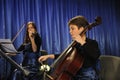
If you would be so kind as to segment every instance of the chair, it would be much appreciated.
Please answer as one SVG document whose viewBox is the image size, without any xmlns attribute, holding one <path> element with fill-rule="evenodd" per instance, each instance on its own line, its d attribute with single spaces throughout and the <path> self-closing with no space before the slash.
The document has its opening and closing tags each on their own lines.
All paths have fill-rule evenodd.
<svg viewBox="0 0 120 80">
<path fill-rule="evenodd" d="M 107 55 L 102 55 L 100 56 L 101 70 L 100 74 L 101 80 L 120 80 L 120 57 Z"/>
</svg>

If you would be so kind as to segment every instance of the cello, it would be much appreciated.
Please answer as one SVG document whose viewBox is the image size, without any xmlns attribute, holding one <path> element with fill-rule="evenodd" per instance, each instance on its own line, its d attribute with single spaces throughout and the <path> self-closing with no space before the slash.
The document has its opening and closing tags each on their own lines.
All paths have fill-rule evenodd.
<svg viewBox="0 0 120 80">
<path fill-rule="evenodd" d="M 72 78 L 82 66 L 84 62 L 84 57 L 82 55 L 78 54 L 76 49 L 75 46 L 77 43 L 76 41 L 72 41 L 72 42 L 61 54 L 54 62 L 50 67 L 54 69 L 53 70 L 51 74 L 50 75 L 49 79 L 46 80 L 72 80 Z M 84 29 L 80 34 L 80 36 L 81 36 L 87 32 L 89 30 L 93 28 L 91 27 L 94 27 L 100 24 L 101 24 L 101 17 L 96 17 L 95 22 L 92 23 L 86 26 Z"/>
</svg>

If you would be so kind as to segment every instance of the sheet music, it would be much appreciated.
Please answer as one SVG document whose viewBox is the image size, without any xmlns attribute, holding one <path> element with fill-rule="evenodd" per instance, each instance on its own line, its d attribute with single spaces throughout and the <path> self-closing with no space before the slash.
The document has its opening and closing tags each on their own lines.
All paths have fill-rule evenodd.
<svg viewBox="0 0 120 80">
<path fill-rule="evenodd" d="M 17 51 L 13 45 L 10 39 L 0 39 L 0 48 L 6 53 L 17 53 Z"/>
</svg>

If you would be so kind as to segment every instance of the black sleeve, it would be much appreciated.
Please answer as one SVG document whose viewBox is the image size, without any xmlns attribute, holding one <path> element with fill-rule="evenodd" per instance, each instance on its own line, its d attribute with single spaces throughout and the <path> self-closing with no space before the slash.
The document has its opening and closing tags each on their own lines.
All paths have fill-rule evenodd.
<svg viewBox="0 0 120 80">
<path fill-rule="evenodd" d="M 17 49 L 18 53 L 19 51 L 23 51 L 25 49 L 25 45 L 24 44 L 20 45 L 21 46 Z"/>
<path fill-rule="evenodd" d="M 98 59 L 98 58 L 100 55 L 100 51 L 98 45 L 98 43 L 94 40 L 89 40 L 89 41 L 85 43 L 82 47 L 85 54 L 84 55 L 89 57 L 94 60 Z"/>
<path fill-rule="evenodd" d="M 37 52 L 41 51 L 40 50 L 40 47 L 42 42 L 41 37 L 40 38 L 39 34 L 36 34 L 35 38 L 35 42 L 37 46 Z"/>
<path fill-rule="evenodd" d="M 53 54 L 55 55 L 55 59 L 56 59 L 61 55 L 59 54 Z"/>
</svg>

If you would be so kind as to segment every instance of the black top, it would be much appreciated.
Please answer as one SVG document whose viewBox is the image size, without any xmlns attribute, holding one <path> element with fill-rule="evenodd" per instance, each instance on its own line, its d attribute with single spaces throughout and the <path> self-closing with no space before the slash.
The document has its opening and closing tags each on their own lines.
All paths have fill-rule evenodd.
<svg viewBox="0 0 120 80">
<path fill-rule="evenodd" d="M 34 67 L 32 66 L 38 67 L 39 65 L 37 64 L 39 64 L 37 60 L 39 56 L 39 54 L 41 43 L 41 39 L 39 35 L 37 34 L 39 33 L 35 34 L 35 38 L 33 39 L 35 39 L 35 43 L 37 47 L 37 51 L 35 52 L 34 53 L 32 49 L 32 45 L 29 41 L 29 43 L 26 43 L 22 44 L 18 50 L 19 51 L 23 51 L 24 57 L 22 64 L 24 66 L 29 66 Z M 32 69 L 32 68 L 31 67 L 31 69 Z"/>
<path fill-rule="evenodd" d="M 84 57 L 84 62 L 82 67 L 84 67 L 85 68 L 90 67 L 94 65 L 98 59 L 100 55 L 100 51 L 98 46 L 98 42 L 97 44 L 96 40 L 92 40 L 87 38 L 86 41 L 86 42 L 82 47 L 78 42 L 75 46 L 77 50 L 78 52 L 78 53 Z M 59 55 L 61 54 L 55 54 L 55 60 Z"/>
<path fill-rule="evenodd" d="M 35 52 L 39 52 L 41 44 L 41 38 L 38 33 L 36 33 L 35 38 L 35 42 L 37 47 L 37 51 Z M 26 52 L 27 51 L 32 52 L 33 52 L 31 42 L 30 44 L 30 48 L 27 50 L 26 48 L 26 50 L 25 49 L 25 45 L 28 45 L 29 43 L 23 43 L 18 49 L 17 51 L 24 51 Z"/>
</svg>

